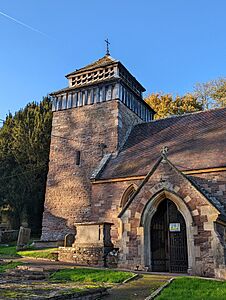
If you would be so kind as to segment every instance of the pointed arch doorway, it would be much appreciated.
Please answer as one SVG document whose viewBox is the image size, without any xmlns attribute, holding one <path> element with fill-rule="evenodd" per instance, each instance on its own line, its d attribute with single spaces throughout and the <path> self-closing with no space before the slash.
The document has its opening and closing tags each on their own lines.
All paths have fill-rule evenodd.
<svg viewBox="0 0 226 300">
<path fill-rule="evenodd" d="M 156 211 L 151 220 L 150 228 L 151 260 L 151 270 L 159 272 L 179 272 L 186 273 L 188 269 L 187 237 L 186 232 L 186 224 L 184 218 L 173 201 L 166 198 L 160 202 L 158 206 Z"/>
</svg>

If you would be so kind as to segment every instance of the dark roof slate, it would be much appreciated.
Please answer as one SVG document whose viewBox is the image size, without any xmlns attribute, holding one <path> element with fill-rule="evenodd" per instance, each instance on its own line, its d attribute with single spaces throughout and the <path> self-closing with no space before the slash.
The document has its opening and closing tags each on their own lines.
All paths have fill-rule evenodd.
<svg viewBox="0 0 226 300">
<path fill-rule="evenodd" d="M 101 174 L 99 178 L 110 178 L 125 177 L 141 175 L 146 175 L 157 159 L 163 146 L 169 146 L 168 156 L 171 162 L 180 170 L 191 170 L 226 166 L 226 108 L 222 109 L 215 109 L 202 112 L 187 114 L 175 117 L 171 117 L 142 124 L 136 125 L 129 136 L 124 146 L 117 157 L 111 159 L 106 167 Z"/>
<path fill-rule="evenodd" d="M 68 77 L 75 74 L 86 71 L 94 69 L 99 67 L 103 67 L 110 64 L 118 62 L 119 61 L 115 59 L 108 55 L 105 55 L 105 56 L 94 62 L 82 68 L 78 69 L 77 70 L 66 75 L 66 77 Z"/>
</svg>

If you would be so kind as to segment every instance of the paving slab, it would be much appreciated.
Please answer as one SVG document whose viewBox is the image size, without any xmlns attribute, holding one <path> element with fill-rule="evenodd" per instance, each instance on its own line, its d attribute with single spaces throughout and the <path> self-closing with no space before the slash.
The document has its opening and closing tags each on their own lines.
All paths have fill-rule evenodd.
<svg viewBox="0 0 226 300">
<path fill-rule="evenodd" d="M 122 285 L 120 285 L 109 290 L 109 295 L 106 296 L 102 299 L 107 300 L 143 300 L 147 297 L 154 291 L 167 282 L 172 277 L 167 275 L 163 275 L 157 274 L 158 275 L 148 274 L 142 274 L 137 278 Z"/>
</svg>

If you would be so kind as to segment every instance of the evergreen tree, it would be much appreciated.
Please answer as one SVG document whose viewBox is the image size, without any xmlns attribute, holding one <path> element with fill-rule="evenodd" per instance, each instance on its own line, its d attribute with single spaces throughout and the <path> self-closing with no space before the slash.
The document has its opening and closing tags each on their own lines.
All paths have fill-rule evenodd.
<svg viewBox="0 0 226 300">
<path fill-rule="evenodd" d="M 33 102 L 28 104 L 25 108 L 20 110 L 13 116 L 9 113 L 0 131 L 0 205 L 7 205 L 10 209 L 14 216 L 15 223 L 15 227 L 19 227 L 22 223 L 28 223 L 34 232 L 40 231 L 44 200 L 46 176 L 47 175 L 52 116 L 51 107 L 51 103 L 48 98 L 44 98 L 39 104 Z"/>
</svg>

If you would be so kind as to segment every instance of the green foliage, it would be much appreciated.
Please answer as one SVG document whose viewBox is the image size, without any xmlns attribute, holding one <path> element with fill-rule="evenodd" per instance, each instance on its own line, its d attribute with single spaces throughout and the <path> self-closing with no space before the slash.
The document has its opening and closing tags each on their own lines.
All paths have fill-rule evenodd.
<svg viewBox="0 0 226 300">
<path fill-rule="evenodd" d="M 7 206 L 12 217 L 16 222 L 14 227 L 18 227 L 23 222 L 27 222 L 34 232 L 41 228 L 41 218 L 43 210 L 45 185 L 48 167 L 48 163 L 52 116 L 51 107 L 51 103 L 48 98 L 44 98 L 39 104 L 33 102 L 28 104 L 25 108 L 20 110 L 13 116 L 9 113 L 3 126 L 0 130 L 0 206 Z"/>
<path fill-rule="evenodd" d="M 174 99 L 172 95 L 168 94 L 165 94 L 157 93 L 156 94 L 152 94 L 145 98 L 146 103 L 150 105 L 156 112 L 155 119 L 157 119 L 170 116 L 171 115 L 178 115 L 190 112 L 193 112 L 202 110 L 202 105 L 198 101 L 196 97 L 191 94 L 187 94 L 181 97 L 177 95 Z"/>
<path fill-rule="evenodd" d="M 157 297 L 156 300 L 167 300 L 171 299 L 178 300 L 186 300 L 184 299 L 199 300 L 205 299 L 212 300 L 222 300 L 226 299 L 226 282 L 220 281 L 210 280 L 195 278 L 188 278 L 182 277 L 184 278 L 178 278 L 173 281 L 169 286 L 161 292 L 160 296 Z"/>
<path fill-rule="evenodd" d="M 57 248 L 52 248 L 38 249 L 33 249 L 32 247 L 26 250 L 20 251 L 17 252 L 16 247 L 16 245 L 11 245 L 9 246 L 0 246 L 0 258 L 14 258 L 23 256 L 37 258 L 53 259 L 53 260 L 57 258 L 57 253 L 56 255 Z"/>
<path fill-rule="evenodd" d="M 70 281 L 77 282 L 96 283 L 121 283 L 127 279 L 132 277 L 134 274 L 130 272 L 124 272 L 109 270 L 87 269 L 89 268 L 78 268 L 74 269 L 68 269 L 60 270 L 52 274 L 50 278 L 54 281 Z"/>
<path fill-rule="evenodd" d="M 16 247 L 15 245 L 11 245 L 9 246 L 0 246 L 0 258 L 7 258 L 20 257 L 18 253 L 17 255 Z"/>
<path fill-rule="evenodd" d="M 21 256 L 23 256 L 35 258 L 42 258 L 55 260 L 57 257 L 57 253 L 56 255 L 57 248 L 45 248 L 47 249 L 33 250 L 28 250 L 18 251 L 17 254 Z"/>
<path fill-rule="evenodd" d="M 22 265 L 22 263 L 20 262 L 8 262 L 10 263 L 5 263 L 0 265 L 0 273 L 2 273 L 10 269 L 13 269 L 20 265 Z"/>
</svg>

